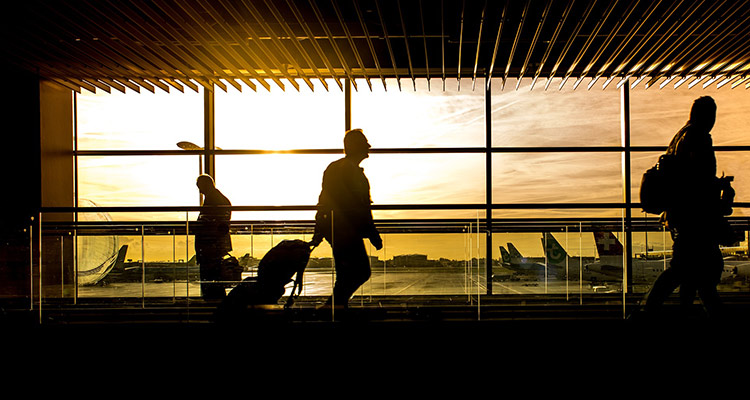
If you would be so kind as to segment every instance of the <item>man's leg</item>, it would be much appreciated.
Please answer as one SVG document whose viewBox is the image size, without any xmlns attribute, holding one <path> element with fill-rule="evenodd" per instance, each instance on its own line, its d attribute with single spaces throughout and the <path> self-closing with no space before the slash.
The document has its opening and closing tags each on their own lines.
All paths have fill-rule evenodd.
<svg viewBox="0 0 750 400">
<path fill-rule="evenodd" d="M 358 239 L 344 243 L 338 243 L 333 249 L 336 273 L 336 280 L 333 291 L 333 301 L 335 305 L 348 306 L 348 301 L 357 289 L 370 278 L 371 274 L 369 259 L 362 240 Z"/>
<path fill-rule="evenodd" d="M 675 268 L 674 261 L 673 259 L 670 266 L 658 276 L 647 296 L 644 310 L 647 312 L 656 312 L 660 311 L 663 304 L 666 300 L 681 284 L 681 275 L 679 267 Z"/>
</svg>

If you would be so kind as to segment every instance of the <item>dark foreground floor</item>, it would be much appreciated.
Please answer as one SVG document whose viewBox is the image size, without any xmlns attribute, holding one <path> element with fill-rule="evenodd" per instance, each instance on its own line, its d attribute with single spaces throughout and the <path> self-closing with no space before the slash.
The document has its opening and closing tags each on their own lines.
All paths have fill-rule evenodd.
<svg viewBox="0 0 750 400">
<path fill-rule="evenodd" d="M 567 361 L 586 361 L 595 364 L 638 360 L 642 363 L 658 354 L 673 359 L 693 354 L 730 356 L 746 348 L 750 315 L 750 296 L 742 294 L 727 298 L 727 316 L 714 320 L 701 314 L 698 302 L 694 315 L 684 316 L 673 301 L 667 304 L 663 314 L 649 318 L 637 313 L 631 316 L 637 301 L 625 307 L 617 296 L 582 305 L 576 300 L 548 297 L 483 298 L 481 305 L 463 298 L 406 298 L 368 299 L 367 304 L 353 299 L 348 310 L 320 309 L 321 299 L 305 299 L 289 310 L 279 306 L 252 307 L 221 318 L 217 315 L 217 304 L 193 301 L 189 306 L 179 303 L 143 306 L 137 304 L 93 303 L 70 305 L 47 306 L 43 310 L 5 309 L 0 324 L 5 353 L 29 360 L 56 355 L 69 362 L 91 363 L 122 358 L 139 360 L 142 368 L 147 359 L 161 363 L 178 358 L 200 363 L 205 359 L 221 358 L 258 361 L 263 360 L 323 363 L 339 360 L 381 360 L 402 367 L 405 360 L 442 362 L 465 357 L 496 365 L 533 360 Z"/>
</svg>

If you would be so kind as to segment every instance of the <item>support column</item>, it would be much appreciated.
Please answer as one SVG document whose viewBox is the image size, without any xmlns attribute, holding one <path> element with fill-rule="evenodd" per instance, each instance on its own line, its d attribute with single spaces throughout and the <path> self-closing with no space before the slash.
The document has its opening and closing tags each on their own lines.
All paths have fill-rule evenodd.
<svg viewBox="0 0 750 400">
<path fill-rule="evenodd" d="M 485 78 L 485 105 L 486 139 L 485 157 L 486 157 L 486 217 L 486 278 L 487 294 L 492 295 L 493 256 L 492 229 L 493 222 L 492 213 L 492 206 L 493 202 L 492 193 L 492 129 L 491 106 L 491 80 L 488 74 Z"/>
<path fill-rule="evenodd" d="M 631 206 L 632 202 L 631 189 L 631 143 L 630 139 L 631 135 L 630 112 L 629 81 L 621 86 L 621 138 L 623 150 L 622 155 L 623 195 L 623 201 L 625 204 L 623 229 L 624 227 L 623 254 L 623 263 L 625 276 L 623 278 L 623 293 L 632 292 L 632 253 L 631 249 L 632 245 L 632 211 Z"/>
<path fill-rule="evenodd" d="M 215 156 L 214 152 L 215 148 L 215 115 L 214 94 L 214 90 L 208 90 L 204 88 L 204 156 L 203 169 L 205 173 L 216 179 L 215 172 Z"/>
<path fill-rule="evenodd" d="M 345 132 L 352 129 L 351 120 L 351 82 L 349 78 L 346 78 L 344 88 L 344 112 L 345 128 Z"/>
</svg>

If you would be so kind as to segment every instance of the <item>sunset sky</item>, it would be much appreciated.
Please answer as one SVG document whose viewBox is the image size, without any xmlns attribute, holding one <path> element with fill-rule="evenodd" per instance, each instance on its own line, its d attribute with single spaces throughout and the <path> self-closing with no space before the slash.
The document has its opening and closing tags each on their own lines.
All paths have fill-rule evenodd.
<svg viewBox="0 0 750 400">
<path fill-rule="evenodd" d="M 448 81 L 444 92 L 439 79 L 433 79 L 429 92 L 425 80 L 418 80 L 416 91 L 402 79 L 402 90 L 390 79 L 386 92 L 380 82 L 374 82 L 372 93 L 363 80 L 352 95 L 352 126 L 363 128 L 373 148 L 438 147 L 483 147 L 485 143 L 484 81 L 478 80 L 474 90 L 470 79 Z M 561 91 L 554 82 L 546 92 L 539 81 L 531 92 L 525 80 L 516 91 L 514 81 L 501 90 L 498 81 L 492 81 L 492 146 L 620 146 L 620 93 L 613 83 L 605 91 L 598 85 L 587 91 L 584 84 L 573 92 L 571 82 Z M 332 90 L 301 88 L 302 92 L 271 90 L 216 92 L 216 145 L 224 149 L 341 149 L 344 126 L 344 95 L 333 83 Z M 155 93 L 83 93 L 77 96 L 78 148 L 82 150 L 130 149 L 176 150 L 179 140 L 203 144 L 203 93 L 166 93 L 159 91 Z M 493 201 L 499 203 L 593 202 L 622 202 L 621 154 L 617 153 L 517 153 L 493 155 Z M 100 206 L 193 206 L 199 204 L 195 180 L 198 173 L 198 156 L 114 156 L 106 157 L 79 157 L 79 198 L 91 200 Z M 374 204 L 485 203 L 485 154 L 473 154 L 374 154 L 362 163 L 371 184 Z M 324 168 L 341 155 L 268 155 L 218 155 L 216 161 L 217 186 L 237 205 L 315 205 Z M 692 100 L 703 95 L 713 95 L 718 105 L 717 123 L 712 133 L 715 145 L 750 145 L 747 129 L 750 124 L 750 92 L 744 89 L 714 88 L 644 89 L 642 85 L 631 91 L 632 146 L 664 146 L 687 119 Z M 748 157 L 743 153 L 718 153 L 718 172 L 736 176 L 737 201 L 749 201 L 750 177 L 745 178 Z M 450 257 L 465 252 L 464 238 L 453 239 L 454 245 L 447 246 L 403 238 L 403 249 L 391 248 L 391 254 L 432 252 L 431 257 Z M 637 201 L 637 186 L 642 172 L 656 161 L 658 153 L 633 153 L 633 201 Z M 285 214 L 235 213 L 232 219 L 312 219 L 312 211 Z M 494 217 L 555 215 L 559 213 L 530 211 L 498 211 Z M 532 237 L 517 246 L 522 252 L 540 254 L 539 237 Z M 423 213 L 376 212 L 376 218 L 429 216 Z M 439 217 L 476 217 L 476 211 L 442 212 Z M 154 218 L 184 219 L 184 214 Z M 604 212 L 608 216 L 620 216 L 619 210 Z M 119 213 L 115 218 L 132 219 Z"/>
</svg>

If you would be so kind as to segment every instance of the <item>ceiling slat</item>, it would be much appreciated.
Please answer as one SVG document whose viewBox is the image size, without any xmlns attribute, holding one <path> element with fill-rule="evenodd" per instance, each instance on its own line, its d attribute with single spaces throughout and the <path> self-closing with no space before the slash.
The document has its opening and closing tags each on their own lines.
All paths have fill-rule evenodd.
<svg viewBox="0 0 750 400">
<path fill-rule="evenodd" d="M 363 78 L 371 91 L 374 78 L 379 78 L 386 89 L 387 78 L 395 78 L 400 91 L 402 78 L 408 76 L 416 90 L 418 79 L 426 77 L 429 91 L 431 78 L 440 76 L 445 91 L 446 79 L 456 78 L 460 89 L 462 78 L 471 76 L 472 89 L 480 76 L 502 80 L 501 91 L 509 78 L 531 78 L 531 91 L 540 77 L 546 78 L 544 89 L 559 78 L 561 90 L 568 78 L 575 77 L 574 90 L 586 78 L 589 90 L 604 77 L 603 89 L 612 83 L 661 88 L 704 85 L 723 88 L 744 86 L 750 60 L 750 0 L 487 0 L 481 2 L 462 0 L 419 1 L 347 0 L 183 0 L 176 2 L 165 0 L 26 0 L 6 4 L 6 41 L 0 47 L 8 63 L 75 90 L 121 91 L 186 90 L 241 88 L 306 86 L 313 90 L 317 79 L 327 91 L 332 78 L 342 92 L 344 77 L 357 88 L 357 80 Z"/>
</svg>

